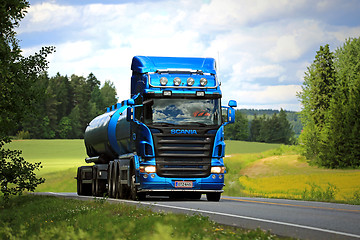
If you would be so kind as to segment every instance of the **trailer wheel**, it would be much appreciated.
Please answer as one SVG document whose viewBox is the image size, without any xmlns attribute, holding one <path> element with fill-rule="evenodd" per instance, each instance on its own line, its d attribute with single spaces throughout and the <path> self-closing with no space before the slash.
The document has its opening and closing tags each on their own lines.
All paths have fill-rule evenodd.
<svg viewBox="0 0 360 240">
<path fill-rule="evenodd" d="M 87 166 L 85 167 L 80 167 L 78 168 L 77 177 L 77 191 L 78 195 L 80 195 L 91 196 L 92 192 L 92 184 L 88 184 L 82 183 L 82 170 L 85 168 L 90 168 Z"/>
<path fill-rule="evenodd" d="M 207 198 L 208 201 L 212 201 L 217 202 L 219 201 L 221 197 L 221 193 L 215 192 L 213 193 L 208 193 L 206 194 Z"/>
<path fill-rule="evenodd" d="M 116 198 L 122 199 L 126 198 L 126 190 L 124 185 L 120 183 L 123 178 L 123 174 L 121 170 L 120 169 L 120 164 L 118 164 L 117 169 L 118 169 L 117 172 L 117 176 L 116 180 L 117 184 L 116 187 L 117 185 L 117 194 Z"/>
<path fill-rule="evenodd" d="M 113 162 L 112 172 L 111 185 L 112 185 L 111 188 L 112 190 L 111 195 L 114 199 L 115 198 L 117 197 L 117 174 L 118 176 L 117 165 L 118 165 L 117 162 Z"/>
<path fill-rule="evenodd" d="M 112 192 L 113 192 L 112 187 L 112 178 L 113 178 L 112 174 L 113 164 L 115 162 L 111 161 L 109 164 L 108 177 L 108 195 L 111 199 L 113 197 Z"/>
<path fill-rule="evenodd" d="M 93 166 L 93 170 L 92 187 L 92 195 L 95 196 L 102 197 L 104 194 L 106 190 L 106 180 L 100 179 L 98 178 L 99 174 L 99 169 L 95 166 Z"/>
<path fill-rule="evenodd" d="M 81 167 L 78 167 L 77 174 L 77 194 L 79 195 L 83 195 L 82 191 L 81 182 Z"/>
</svg>

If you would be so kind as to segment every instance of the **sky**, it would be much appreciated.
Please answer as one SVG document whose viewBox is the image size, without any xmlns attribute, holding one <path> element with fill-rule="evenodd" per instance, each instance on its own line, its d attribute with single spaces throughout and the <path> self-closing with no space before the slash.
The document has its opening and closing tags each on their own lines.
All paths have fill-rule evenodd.
<svg viewBox="0 0 360 240">
<path fill-rule="evenodd" d="M 21 48 L 25 56 L 38 52 L 42 46 L 56 46 L 56 52 L 47 57 L 50 62 L 48 72 L 51 77 L 58 73 L 69 76 L 74 74 L 86 77 L 92 72 L 103 84 L 107 79 L 114 83 L 120 101 L 130 98 L 131 59 L 135 55 L 182 57 L 211 57 L 217 59 L 218 77 L 221 83 L 224 106 L 231 99 L 237 100 L 238 108 L 269 109 L 300 111 L 301 105 L 296 95 L 301 91 L 304 73 L 313 61 L 320 47 L 328 43 L 333 51 L 342 46 L 346 39 L 360 37 L 360 0 L 176 0 L 47 0 L 29 0 L 31 7 L 17 30 Z"/>
</svg>

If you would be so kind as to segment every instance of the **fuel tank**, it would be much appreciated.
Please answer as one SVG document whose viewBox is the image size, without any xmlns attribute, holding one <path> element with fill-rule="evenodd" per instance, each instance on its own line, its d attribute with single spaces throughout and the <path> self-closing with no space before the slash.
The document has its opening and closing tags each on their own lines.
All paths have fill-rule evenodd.
<svg viewBox="0 0 360 240">
<path fill-rule="evenodd" d="M 107 112 L 103 114 L 98 116 L 91 121 L 87 127 L 85 131 L 84 140 L 86 148 L 87 154 L 90 157 L 100 157 L 96 162 L 101 162 L 105 163 L 112 160 L 120 155 L 129 153 L 133 152 L 132 148 L 131 137 L 131 129 L 130 122 L 127 121 L 127 110 L 128 106 L 124 103 L 120 104 L 118 103 L 107 110 Z"/>
</svg>

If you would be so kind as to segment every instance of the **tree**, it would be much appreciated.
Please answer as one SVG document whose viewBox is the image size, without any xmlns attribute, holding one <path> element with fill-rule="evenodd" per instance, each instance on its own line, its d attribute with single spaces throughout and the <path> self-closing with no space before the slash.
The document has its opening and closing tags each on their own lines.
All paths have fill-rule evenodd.
<svg viewBox="0 0 360 240">
<path fill-rule="evenodd" d="M 262 120 L 258 118 L 256 114 L 255 113 L 254 118 L 251 122 L 250 129 L 250 141 L 257 142 L 261 141 L 260 140 L 260 132 L 262 121 Z"/>
<path fill-rule="evenodd" d="M 319 156 L 323 144 L 322 139 L 324 135 L 323 129 L 325 125 L 325 120 L 334 91 L 336 79 L 334 65 L 334 57 L 328 45 L 321 46 L 319 51 L 317 51 L 314 62 L 307 68 L 307 72 L 305 72 L 304 82 L 302 88 L 302 92 L 297 95 L 299 97 L 303 106 L 301 113 L 301 119 L 304 126 L 304 129 L 301 135 L 300 139 L 303 144 L 304 148 L 303 154 L 311 161 L 317 163 L 320 161 Z"/>
<path fill-rule="evenodd" d="M 19 25 L 19 21 L 23 18 L 29 5 L 28 1 L 22 0 L 12 0 L 10 1 L 2 1 L 0 4 L 0 98 L 0 162 L 0 181 L 1 191 L 6 199 L 11 194 L 19 194 L 26 189 L 33 191 L 37 185 L 44 181 L 42 178 L 36 178 L 34 171 L 40 167 L 39 163 L 32 164 L 25 161 L 20 155 L 20 151 L 12 151 L 4 148 L 5 144 L 10 142 L 8 135 L 13 132 L 26 114 L 30 113 L 39 95 L 38 90 L 34 84 L 47 67 L 47 63 L 46 56 L 54 51 L 54 47 L 44 47 L 37 53 L 28 57 L 23 57 L 16 37 L 16 33 L 14 29 Z"/>
<path fill-rule="evenodd" d="M 290 144 L 294 144 L 295 142 L 295 138 L 294 136 L 295 134 L 291 125 L 287 118 L 287 115 L 285 111 L 281 108 L 278 118 L 279 124 L 280 124 L 279 141 L 281 143 Z"/>
<path fill-rule="evenodd" d="M 246 117 L 240 111 L 236 110 L 235 113 L 235 123 L 227 125 L 225 128 L 225 139 L 234 140 L 248 140 L 249 136 L 249 130 L 248 121 Z"/>
<path fill-rule="evenodd" d="M 116 93 L 116 89 L 113 83 L 107 80 L 104 85 L 100 90 L 102 99 L 103 99 L 103 104 L 101 107 L 102 110 L 106 109 L 105 108 L 115 104 L 117 101 L 117 97 L 116 99 L 117 94 Z"/>
<path fill-rule="evenodd" d="M 360 38 L 355 39 L 348 39 L 343 46 L 337 49 L 335 53 L 336 58 L 335 67 L 337 75 L 337 83 L 333 98 L 330 104 L 326 125 L 324 129 L 323 146 L 322 152 L 320 156 L 321 165 L 332 168 L 345 167 L 356 167 L 360 166 L 360 111 L 359 107 L 360 97 L 360 67 L 359 63 L 360 57 Z"/>
<path fill-rule="evenodd" d="M 304 130 L 300 137 L 303 144 L 304 154 L 309 160 L 318 165 L 332 168 L 353 167 L 360 167 L 360 111 L 359 107 L 360 97 L 360 67 L 359 63 L 360 55 L 360 38 L 356 39 L 348 39 L 342 47 L 338 48 L 334 54 L 328 50 L 328 45 L 321 47 L 314 62 L 308 69 L 305 79 L 303 91 L 299 96 L 304 107 L 301 113 L 304 126 Z"/>
</svg>

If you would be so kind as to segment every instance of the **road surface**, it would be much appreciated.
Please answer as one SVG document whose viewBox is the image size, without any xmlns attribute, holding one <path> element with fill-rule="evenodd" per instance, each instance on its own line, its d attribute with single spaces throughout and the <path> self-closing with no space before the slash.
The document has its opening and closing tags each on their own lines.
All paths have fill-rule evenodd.
<svg viewBox="0 0 360 240">
<path fill-rule="evenodd" d="M 232 197 L 223 196 L 219 202 L 208 202 L 204 197 L 200 200 L 171 200 L 164 198 L 152 198 L 145 201 L 135 201 L 116 199 L 107 199 L 107 201 L 114 203 L 118 202 L 149 207 L 158 210 L 168 211 L 176 213 L 197 214 L 202 214 L 219 223 L 227 225 L 250 229 L 260 228 L 264 230 L 268 230 L 273 234 L 304 239 L 360 239 L 360 206 L 341 204 L 287 200 L 279 199 Z M 80 199 L 94 199 L 94 197 L 79 196 L 75 193 L 37 193 L 41 194 Z"/>
</svg>

